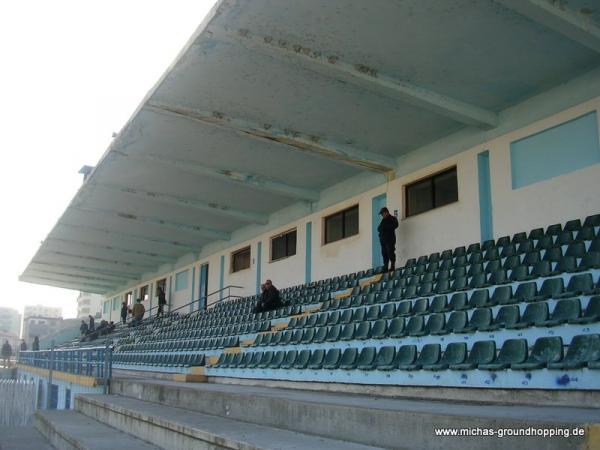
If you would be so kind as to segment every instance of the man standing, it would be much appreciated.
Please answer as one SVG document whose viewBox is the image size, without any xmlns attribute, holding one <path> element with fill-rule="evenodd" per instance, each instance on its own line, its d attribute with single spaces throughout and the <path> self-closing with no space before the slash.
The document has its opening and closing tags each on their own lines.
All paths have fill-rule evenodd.
<svg viewBox="0 0 600 450">
<path fill-rule="evenodd" d="M 12 348 L 8 341 L 9 340 L 6 340 L 2 347 L 2 357 L 4 361 L 4 367 L 10 367 L 10 358 L 12 355 Z"/>
<path fill-rule="evenodd" d="M 156 318 L 157 317 L 161 315 L 164 314 L 164 307 L 166 304 L 166 298 L 165 293 L 162 287 L 160 285 L 157 289 L 158 301 L 158 310 L 156 314 Z"/>
<path fill-rule="evenodd" d="M 122 302 L 121 315 L 122 323 L 125 324 L 127 320 L 128 311 L 128 307 L 126 302 L 124 301 Z"/>
<path fill-rule="evenodd" d="M 394 271 L 396 258 L 395 251 L 396 238 L 395 231 L 398 227 L 398 222 L 397 218 L 391 215 L 387 207 L 382 207 L 379 213 L 382 217 L 382 219 L 378 227 L 378 231 L 385 271 Z M 388 268 L 389 262 L 392 265 Z"/>
<path fill-rule="evenodd" d="M 27 351 L 27 345 L 24 339 L 21 340 L 20 349 L 22 351 Z"/>
<path fill-rule="evenodd" d="M 94 317 L 91 315 L 89 315 L 89 325 L 88 329 L 90 333 L 91 332 L 95 331 L 95 324 Z"/>
<path fill-rule="evenodd" d="M 137 299 L 135 305 L 133 306 L 132 313 L 133 319 L 131 325 L 135 326 L 139 325 L 142 321 L 145 313 L 145 308 L 143 304 L 141 303 L 141 299 Z"/>
</svg>

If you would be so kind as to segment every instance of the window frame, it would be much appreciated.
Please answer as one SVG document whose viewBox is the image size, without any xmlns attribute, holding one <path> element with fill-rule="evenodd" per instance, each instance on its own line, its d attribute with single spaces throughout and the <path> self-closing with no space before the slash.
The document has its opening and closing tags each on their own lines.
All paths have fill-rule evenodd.
<svg viewBox="0 0 600 450">
<path fill-rule="evenodd" d="M 442 207 L 456 203 L 460 200 L 459 196 L 458 181 L 458 174 L 457 165 L 454 165 L 420 178 L 404 185 L 403 189 L 404 193 L 403 197 L 404 199 L 403 218 L 405 219 L 417 216 Z M 431 200 L 432 208 L 413 214 L 409 214 L 409 200 L 408 202 L 409 189 L 414 186 L 426 181 L 429 182 L 431 193 Z M 455 172 L 456 186 L 456 200 L 442 205 L 436 205 L 435 184 L 435 180 L 452 172 Z"/>
<path fill-rule="evenodd" d="M 189 283 L 189 269 L 185 269 L 181 271 L 180 271 L 175 274 L 175 287 L 174 291 L 179 292 L 188 289 Z M 183 286 L 180 285 L 182 282 L 184 275 L 185 277 L 185 285 Z"/>
<path fill-rule="evenodd" d="M 274 236 L 270 237 L 269 261 L 270 263 L 280 261 L 287 258 L 297 255 L 297 227 L 289 229 Z M 285 255 L 281 257 L 277 258 L 273 258 L 273 240 L 286 236 L 285 247 Z M 290 233 L 296 233 L 296 238 L 294 252 L 293 254 L 288 254 L 288 241 L 287 236 L 292 234 Z"/>
<path fill-rule="evenodd" d="M 230 255 L 230 273 L 237 273 L 246 270 L 250 269 L 252 264 L 251 257 L 252 259 L 251 252 L 251 246 L 249 245 L 236 250 L 231 252 Z M 248 251 L 248 267 L 238 268 L 236 271 L 235 264 L 235 257 L 240 254 Z"/>
<path fill-rule="evenodd" d="M 360 210 L 359 205 L 358 203 L 337 211 L 324 217 L 323 216 L 322 239 L 322 246 L 326 245 L 346 239 L 360 234 Z M 330 241 L 327 240 L 327 234 L 328 226 L 327 224 L 328 220 L 341 214 L 342 220 L 342 236 L 341 238 Z M 346 233 L 346 213 L 356 208 L 357 214 L 357 229 L 356 233 L 348 235 Z"/>
</svg>

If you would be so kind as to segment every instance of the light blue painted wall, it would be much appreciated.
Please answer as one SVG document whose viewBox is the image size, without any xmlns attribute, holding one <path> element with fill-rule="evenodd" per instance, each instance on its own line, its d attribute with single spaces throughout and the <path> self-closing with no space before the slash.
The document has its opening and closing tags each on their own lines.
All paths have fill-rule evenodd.
<svg viewBox="0 0 600 450">
<path fill-rule="evenodd" d="M 256 294 L 260 294 L 261 274 L 262 249 L 262 243 L 260 240 L 257 244 L 256 268 Z"/>
<path fill-rule="evenodd" d="M 222 300 L 224 295 L 223 292 L 224 284 L 224 280 L 225 260 L 225 256 L 221 254 L 220 261 L 220 273 L 219 288 L 221 291 L 218 297 Z"/>
<path fill-rule="evenodd" d="M 592 112 L 580 117 L 511 143 L 510 150 L 513 189 L 517 189 L 540 181 L 568 173 L 600 162 L 600 149 L 598 133 L 598 124 L 596 112 Z"/>
<path fill-rule="evenodd" d="M 378 213 L 382 207 L 386 206 L 387 198 L 387 194 L 384 193 L 373 198 L 372 201 L 372 267 L 378 267 L 383 265 L 383 259 L 381 253 L 381 248 L 377 228 L 381 220 L 381 218 Z"/>
<path fill-rule="evenodd" d="M 306 236 L 305 243 L 306 241 L 305 263 L 305 283 L 310 283 L 312 276 L 312 222 L 307 222 L 306 227 Z"/>
<path fill-rule="evenodd" d="M 477 154 L 478 172 L 479 201 L 480 215 L 480 225 L 481 241 L 493 239 L 493 213 L 492 206 L 491 183 L 490 165 L 489 156 L 489 151 L 486 151 Z"/>
<path fill-rule="evenodd" d="M 179 291 L 182 290 L 187 289 L 188 285 L 188 275 L 189 271 L 185 270 L 180 272 L 176 274 L 175 283 L 175 291 Z"/>
</svg>

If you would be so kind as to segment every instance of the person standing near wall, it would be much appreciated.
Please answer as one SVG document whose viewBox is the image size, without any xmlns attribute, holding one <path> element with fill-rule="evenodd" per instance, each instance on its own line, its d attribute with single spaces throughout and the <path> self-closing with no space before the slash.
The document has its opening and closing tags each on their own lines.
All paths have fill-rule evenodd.
<svg viewBox="0 0 600 450">
<path fill-rule="evenodd" d="M 166 304 L 166 296 L 164 291 L 162 287 L 159 286 L 157 289 L 158 303 L 158 309 L 156 314 L 156 318 L 157 317 L 161 315 L 164 314 L 164 307 Z"/>
<path fill-rule="evenodd" d="M 2 347 L 2 357 L 4 361 L 4 367 L 10 367 L 10 358 L 12 355 L 12 348 L 8 341 L 9 340 L 6 340 Z"/>
<path fill-rule="evenodd" d="M 379 213 L 382 217 L 382 219 L 378 227 L 378 231 L 385 271 L 394 271 L 396 258 L 395 251 L 396 238 L 395 231 L 399 226 L 397 218 L 391 215 L 387 207 L 382 207 Z M 391 266 L 387 267 L 390 262 Z"/>
<path fill-rule="evenodd" d="M 32 345 L 32 350 L 35 351 L 39 351 L 40 347 L 39 341 L 39 337 L 37 336 L 35 336 Z"/>
<path fill-rule="evenodd" d="M 122 302 L 121 315 L 122 323 L 125 324 L 127 320 L 128 311 L 128 307 L 126 302 L 124 301 Z"/>
</svg>

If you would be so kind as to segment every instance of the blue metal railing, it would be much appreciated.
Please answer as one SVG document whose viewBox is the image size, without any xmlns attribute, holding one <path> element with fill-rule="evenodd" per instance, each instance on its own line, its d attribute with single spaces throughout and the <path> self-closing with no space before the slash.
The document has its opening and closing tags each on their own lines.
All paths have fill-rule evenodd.
<svg viewBox="0 0 600 450">
<path fill-rule="evenodd" d="M 92 347 L 68 349 L 63 349 L 35 351 L 20 351 L 18 358 L 18 363 L 26 365 L 56 371 L 107 379 L 112 376 L 112 346 L 104 347 Z"/>
</svg>

